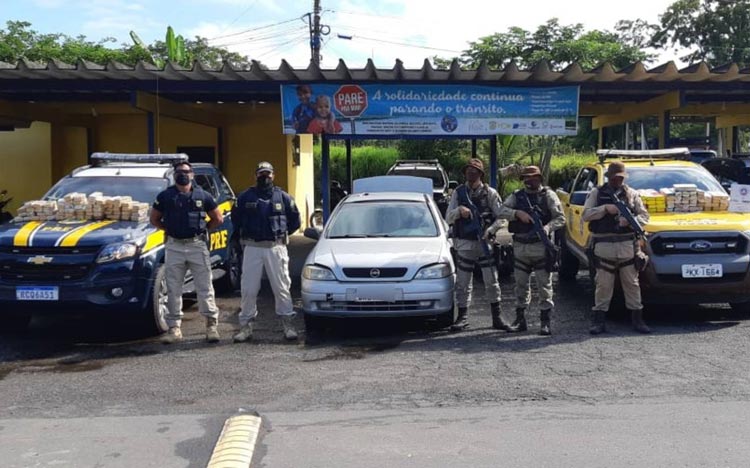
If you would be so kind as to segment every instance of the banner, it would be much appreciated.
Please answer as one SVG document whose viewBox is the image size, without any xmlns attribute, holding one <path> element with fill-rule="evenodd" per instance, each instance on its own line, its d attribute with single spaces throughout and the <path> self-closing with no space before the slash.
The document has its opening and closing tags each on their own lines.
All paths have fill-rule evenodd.
<svg viewBox="0 0 750 468">
<path fill-rule="evenodd" d="M 579 87 L 575 86 L 563 87 L 499 87 L 466 85 L 334 84 L 281 85 L 283 131 L 286 135 L 298 133 L 355 135 L 429 135 L 437 137 L 452 135 L 466 136 L 513 135 L 575 135 L 577 131 Z"/>
</svg>

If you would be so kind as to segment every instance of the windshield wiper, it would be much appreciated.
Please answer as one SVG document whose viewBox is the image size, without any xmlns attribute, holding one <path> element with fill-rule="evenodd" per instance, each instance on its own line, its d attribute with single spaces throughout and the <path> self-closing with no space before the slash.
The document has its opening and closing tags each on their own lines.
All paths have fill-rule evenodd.
<svg viewBox="0 0 750 468">
<path fill-rule="evenodd" d="M 364 238 L 368 237 L 367 235 L 363 234 L 345 234 L 347 235 L 329 236 L 329 239 L 335 239 L 354 238 Z"/>
</svg>

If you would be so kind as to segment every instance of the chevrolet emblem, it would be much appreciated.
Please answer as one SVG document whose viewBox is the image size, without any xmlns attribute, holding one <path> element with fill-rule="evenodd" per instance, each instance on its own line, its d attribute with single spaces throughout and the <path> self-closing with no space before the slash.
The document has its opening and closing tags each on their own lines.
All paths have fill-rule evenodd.
<svg viewBox="0 0 750 468">
<path fill-rule="evenodd" d="M 53 258 L 54 257 L 49 257 L 42 255 L 36 255 L 38 256 L 28 258 L 27 263 L 30 263 L 36 265 L 43 265 L 52 262 Z"/>
</svg>

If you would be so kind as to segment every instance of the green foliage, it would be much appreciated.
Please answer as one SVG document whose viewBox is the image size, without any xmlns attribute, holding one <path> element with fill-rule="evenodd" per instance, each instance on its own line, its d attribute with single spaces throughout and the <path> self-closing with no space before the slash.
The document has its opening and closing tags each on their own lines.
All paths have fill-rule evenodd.
<svg viewBox="0 0 750 468">
<path fill-rule="evenodd" d="M 146 45 L 140 40 L 135 32 L 130 33 L 134 42 L 133 46 L 124 44 L 118 47 L 112 45 L 117 41 L 112 38 L 106 38 L 96 42 L 90 41 L 84 36 L 71 37 L 63 34 L 44 34 L 31 29 L 31 23 L 22 21 L 7 21 L 5 29 L 0 29 L 0 61 L 14 63 L 22 59 L 44 62 L 55 59 L 68 63 L 76 63 L 79 59 L 103 65 L 113 61 L 133 66 L 140 60 L 162 66 L 168 59 L 185 66 L 189 66 L 196 60 L 210 68 L 220 68 L 225 61 L 238 69 L 247 69 L 251 63 L 249 58 L 222 48 L 210 46 L 206 38 L 197 37 L 193 40 L 185 39 L 180 36 L 175 36 L 172 30 L 173 43 L 172 56 L 165 42 L 157 41 L 150 45 Z M 168 28 L 167 37 L 172 29 Z"/>
<path fill-rule="evenodd" d="M 561 25 L 557 18 L 552 18 L 532 32 L 519 27 L 510 27 L 507 32 L 481 37 L 476 42 L 470 42 L 470 46 L 459 59 L 463 65 L 475 67 L 484 61 L 490 68 L 502 68 L 512 61 L 522 68 L 529 68 L 542 60 L 548 61 L 553 68 L 560 69 L 573 63 L 579 63 L 584 69 L 591 68 L 605 62 L 611 63 L 616 67 L 624 67 L 635 61 L 651 61 L 655 56 L 643 50 L 650 25 L 642 21 L 622 21 L 617 24 L 614 31 L 603 31 L 597 30 L 585 31 L 582 24 Z M 436 66 L 444 67 L 450 62 L 445 59 L 436 59 Z"/>
<path fill-rule="evenodd" d="M 653 37 L 653 44 L 658 47 L 677 46 L 691 49 L 690 53 L 681 59 L 690 62 L 707 61 L 711 67 L 735 61 L 741 67 L 750 65 L 750 0 L 678 0 L 671 4 L 660 18 L 661 26 Z"/>
</svg>

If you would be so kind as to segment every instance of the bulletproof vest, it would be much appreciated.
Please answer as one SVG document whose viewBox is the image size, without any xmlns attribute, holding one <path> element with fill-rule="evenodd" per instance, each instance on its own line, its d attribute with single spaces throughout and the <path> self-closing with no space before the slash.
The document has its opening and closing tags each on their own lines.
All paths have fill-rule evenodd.
<svg viewBox="0 0 750 468">
<path fill-rule="evenodd" d="M 489 191 L 486 184 L 484 184 L 470 196 L 470 200 L 479 212 L 480 219 L 478 223 L 472 218 L 458 218 L 454 223 L 454 234 L 457 238 L 469 240 L 477 240 L 477 236 L 483 234 L 483 229 L 493 223 L 495 218 L 490 205 L 489 196 Z M 455 190 L 462 191 L 468 196 L 469 188 L 465 185 L 461 185 Z M 463 194 L 459 192 L 458 197 L 459 205 L 470 207 L 464 202 L 462 203 Z"/>
<path fill-rule="evenodd" d="M 200 188 L 195 187 L 188 193 L 183 193 L 175 190 L 171 200 L 171 206 L 164 214 L 164 221 L 168 236 L 176 238 L 189 238 L 204 234 L 206 230 L 207 224 L 205 219 L 207 215 L 205 210 L 203 193 Z"/>
<path fill-rule="evenodd" d="M 546 187 L 535 193 L 528 193 L 523 189 L 517 190 L 514 194 L 516 205 L 514 209 L 526 212 L 528 214 L 532 214 L 532 207 L 537 207 L 541 213 L 541 219 L 542 225 L 546 225 L 552 220 L 552 214 L 547 202 L 547 189 Z M 529 223 L 524 223 L 516 219 L 509 222 L 508 229 L 509 233 L 524 234 L 531 232 L 533 228 L 533 224 Z M 531 203 L 531 207 L 523 200 L 524 196 Z"/>
<path fill-rule="evenodd" d="M 251 238 L 256 241 L 272 241 L 282 239 L 287 235 L 287 220 L 282 189 L 273 186 L 270 199 L 263 198 L 256 188 L 252 186 L 239 201 L 242 215 L 241 219 L 237 221 L 240 226 L 242 238 Z"/>
<path fill-rule="evenodd" d="M 633 232 L 629 225 L 624 227 L 619 226 L 618 215 L 612 215 L 608 213 L 602 218 L 597 220 L 593 220 L 589 222 L 589 229 L 592 233 L 603 234 L 620 234 Z M 597 206 L 614 203 L 615 197 L 625 203 L 633 213 L 634 209 L 629 203 L 628 188 L 624 185 L 619 196 L 614 193 L 607 183 L 598 188 L 597 202 Z"/>
</svg>

